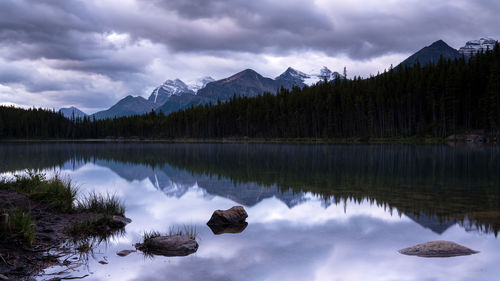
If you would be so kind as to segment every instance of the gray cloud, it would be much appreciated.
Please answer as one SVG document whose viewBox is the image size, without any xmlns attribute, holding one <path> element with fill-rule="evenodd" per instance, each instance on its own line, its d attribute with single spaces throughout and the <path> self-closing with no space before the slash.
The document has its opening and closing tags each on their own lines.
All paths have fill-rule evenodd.
<svg viewBox="0 0 500 281">
<path fill-rule="evenodd" d="M 112 93 L 105 91 L 110 102 L 94 106 L 103 108 L 111 105 L 113 100 L 131 93 L 144 95 L 163 80 L 177 77 L 191 79 L 197 76 L 209 75 L 221 78 L 249 66 L 275 77 L 278 70 L 299 61 L 303 67 L 310 67 L 306 62 L 314 58 L 315 62 L 332 61 L 338 64 L 336 71 L 348 64 L 360 68 L 351 70 L 353 74 L 365 76 L 387 67 L 386 62 L 397 63 L 395 55 L 405 56 L 441 38 L 456 48 L 468 41 L 484 36 L 500 37 L 497 15 L 500 10 L 500 2 L 491 0 L 473 1 L 458 0 L 452 1 L 408 0 L 403 4 L 398 1 L 390 1 L 382 5 L 376 0 L 332 1 L 320 0 L 316 1 L 296 0 L 285 1 L 269 0 L 250 1 L 240 0 L 140 0 L 130 1 L 108 0 L 2 0 L 0 4 L 0 60 L 11 63 L 0 67 L 0 84 L 11 87 L 13 83 L 21 84 L 31 93 L 43 93 L 47 91 L 66 91 L 66 85 L 80 85 L 73 90 L 86 97 L 95 93 L 102 95 L 104 91 L 88 90 L 86 77 L 102 76 L 101 81 L 108 80 L 107 89 L 114 83 L 122 83 L 125 87 Z M 47 69 L 52 70 L 56 76 L 45 80 L 22 72 L 46 73 Z M 279 65 L 273 65 L 279 58 L 288 58 L 289 62 L 281 60 Z M 369 67 L 360 66 L 360 62 L 371 63 Z M 27 64 L 38 69 L 23 69 Z M 59 104 L 68 104 L 64 98 Z M 56 81 L 64 84 L 50 84 Z"/>
</svg>

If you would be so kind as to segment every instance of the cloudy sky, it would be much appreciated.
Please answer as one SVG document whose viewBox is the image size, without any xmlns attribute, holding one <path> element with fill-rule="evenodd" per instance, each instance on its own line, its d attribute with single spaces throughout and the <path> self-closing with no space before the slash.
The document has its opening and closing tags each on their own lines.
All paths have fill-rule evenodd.
<svg viewBox="0 0 500 281">
<path fill-rule="evenodd" d="M 108 107 L 129 94 L 147 97 L 155 87 L 167 79 L 180 78 L 187 82 L 206 75 L 219 80 L 249 67 L 268 77 L 276 77 L 289 66 L 308 72 L 324 65 L 340 73 L 345 65 L 350 77 L 354 75 L 368 76 L 398 63 L 415 51 L 441 38 L 457 49 L 469 40 L 487 36 L 500 39 L 500 1 L 496 0 L 288 0 L 31 0 L 0 0 L 0 103 L 55 108 L 74 105 L 89 113 Z"/>
</svg>

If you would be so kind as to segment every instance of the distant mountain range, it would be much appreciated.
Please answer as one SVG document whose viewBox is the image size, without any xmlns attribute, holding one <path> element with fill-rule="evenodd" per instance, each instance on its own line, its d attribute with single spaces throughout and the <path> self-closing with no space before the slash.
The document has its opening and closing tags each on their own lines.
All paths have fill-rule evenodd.
<svg viewBox="0 0 500 281">
<path fill-rule="evenodd" d="M 87 114 L 75 107 L 69 107 L 67 108 L 62 108 L 58 111 L 62 114 L 67 118 L 69 119 L 78 118 L 82 118 L 87 116 Z"/>
<path fill-rule="evenodd" d="M 274 79 L 268 78 L 263 76 L 251 69 L 247 69 L 231 76 L 217 81 L 210 77 L 203 77 L 191 83 L 186 83 L 179 79 L 165 81 L 163 84 L 154 89 L 147 100 L 141 97 L 128 96 L 119 101 L 109 109 L 92 114 L 97 119 L 102 119 L 142 114 L 150 112 L 153 110 L 166 114 L 190 107 L 204 104 L 222 102 L 229 100 L 233 95 L 253 97 L 266 92 L 275 93 L 282 87 L 289 89 L 296 87 L 301 87 L 310 86 L 316 83 L 320 83 L 325 80 L 330 81 L 334 80 L 335 78 L 344 79 L 338 72 L 334 72 L 326 67 L 322 67 L 319 71 L 312 71 L 308 74 L 289 67 L 286 71 Z"/>
<path fill-rule="evenodd" d="M 473 56 L 475 54 L 482 51 L 491 50 L 493 49 L 497 41 L 497 40 L 490 38 L 480 38 L 482 39 L 468 41 L 465 46 L 464 46 L 459 49 L 459 53 L 462 54 L 467 57 Z"/>
<path fill-rule="evenodd" d="M 422 67 L 430 63 L 437 63 L 441 57 L 452 60 L 457 59 L 462 57 L 469 58 L 479 52 L 488 50 L 492 50 L 495 45 L 497 41 L 495 39 L 487 38 L 482 38 L 479 40 L 472 40 L 467 42 L 466 45 L 457 50 L 451 47 L 446 43 L 442 40 L 438 40 L 429 46 L 423 48 L 403 61 L 399 66 L 406 66 L 404 65 L 412 66 L 419 62 Z"/>
<path fill-rule="evenodd" d="M 325 81 L 332 81 L 337 78 L 344 79 L 342 75 L 325 67 L 305 73 L 290 67 L 274 79 L 265 77 L 251 69 L 247 69 L 231 76 L 217 81 L 208 76 L 196 80 L 190 83 L 186 83 L 180 79 L 168 80 L 153 90 L 148 99 L 137 97 L 128 96 L 124 98 L 110 108 L 93 114 L 96 119 L 100 119 L 136 115 L 147 113 L 153 110 L 166 114 L 201 104 L 215 103 L 228 101 L 233 95 L 253 97 L 266 92 L 275 93 L 282 87 L 288 89 L 308 86 Z M 497 41 L 490 38 L 482 38 L 478 40 L 467 41 L 466 45 L 457 50 L 451 47 L 443 41 L 439 40 L 428 46 L 423 48 L 400 63 L 397 67 L 414 65 L 418 62 L 422 66 L 438 62 L 441 57 L 452 60 L 464 56 L 468 58 L 481 51 L 492 49 Z M 70 119 L 73 115 L 82 118 L 89 115 L 74 107 L 60 109 L 61 113 Z"/>
<path fill-rule="evenodd" d="M 140 96 L 136 97 L 129 95 L 121 100 L 116 104 L 107 110 L 101 111 L 92 115 L 97 119 L 102 119 L 118 117 L 127 116 L 138 115 L 150 112 L 155 108 L 154 104 Z"/>
</svg>

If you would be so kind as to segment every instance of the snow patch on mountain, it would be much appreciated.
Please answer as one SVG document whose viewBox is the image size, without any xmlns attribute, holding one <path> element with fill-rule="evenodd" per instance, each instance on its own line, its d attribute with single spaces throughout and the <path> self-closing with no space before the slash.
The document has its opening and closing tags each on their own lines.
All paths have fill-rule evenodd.
<svg viewBox="0 0 500 281">
<path fill-rule="evenodd" d="M 197 93 L 197 91 L 205 87 L 208 83 L 213 82 L 216 80 L 209 76 L 207 76 L 195 80 L 193 81 L 188 81 L 188 85 L 189 89 L 190 89 L 196 93 Z"/>
<path fill-rule="evenodd" d="M 492 50 L 496 44 L 497 40 L 490 38 L 482 38 L 478 40 L 472 40 L 465 43 L 467 44 L 459 49 L 459 53 L 468 57 L 472 56 L 479 52 L 483 51 L 484 52 L 487 50 Z"/>
<path fill-rule="evenodd" d="M 331 71 L 328 67 L 324 66 L 321 69 L 317 70 L 311 70 L 308 75 L 309 77 L 308 79 L 304 80 L 304 83 L 310 86 L 318 83 L 319 82 L 323 82 L 324 80 L 331 81 L 335 80 L 336 78 L 343 79 L 344 77 L 337 72 Z"/>
<path fill-rule="evenodd" d="M 181 96 L 187 94 L 191 95 L 195 95 L 199 90 L 203 88 L 209 83 L 215 81 L 212 77 L 207 76 L 191 81 L 188 85 L 179 79 L 171 80 L 167 80 L 161 85 L 153 90 L 153 91 L 148 99 L 151 102 L 157 107 L 163 105 L 170 97 L 175 96 Z"/>
<path fill-rule="evenodd" d="M 313 70 L 308 73 L 305 73 L 290 67 L 283 73 L 275 78 L 276 81 L 290 83 L 297 86 L 305 86 L 303 85 L 311 86 L 325 80 L 332 81 L 337 78 L 344 79 L 338 72 L 334 72 L 325 66 L 324 65 L 321 69 L 317 70 Z"/>
<path fill-rule="evenodd" d="M 185 94 L 195 94 L 194 90 L 191 90 L 189 86 L 179 79 L 173 80 L 168 80 L 158 87 L 154 89 L 150 96 L 148 100 L 157 106 L 160 106 L 166 102 L 170 97 L 175 95 L 178 96 Z"/>
<path fill-rule="evenodd" d="M 296 80 L 303 81 L 306 79 L 310 78 L 310 76 L 306 74 L 291 67 L 289 67 L 285 72 L 275 78 L 275 80 Z"/>
</svg>

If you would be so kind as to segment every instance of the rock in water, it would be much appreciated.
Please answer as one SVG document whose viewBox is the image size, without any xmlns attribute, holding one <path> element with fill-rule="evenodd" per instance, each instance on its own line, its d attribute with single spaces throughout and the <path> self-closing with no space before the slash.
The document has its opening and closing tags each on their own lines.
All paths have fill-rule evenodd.
<svg viewBox="0 0 500 281">
<path fill-rule="evenodd" d="M 193 239 L 187 236 L 183 235 L 175 235 L 171 236 L 161 236 L 152 238 L 148 240 L 143 244 L 139 243 L 135 245 L 137 249 L 149 254 L 157 255 L 170 256 L 186 256 L 196 252 L 198 248 L 198 243 Z"/>
<path fill-rule="evenodd" d="M 235 206 L 227 210 L 217 210 L 213 213 L 211 218 L 207 223 L 207 225 L 211 226 L 222 226 L 226 225 L 239 224 L 245 221 L 248 215 L 242 206 Z"/>
<path fill-rule="evenodd" d="M 248 225 L 246 221 L 238 223 L 229 225 L 208 225 L 212 232 L 217 235 L 227 233 L 232 233 L 234 234 L 243 232 Z"/>
<path fill-rule="evenodd" d="M 114 215 L 112 218 L 111 222 L 109 224 L 110 227 L 113 228 L 120 228 L 124 227 L 132 221 L 131 219 L 125 217 Z"/>
<path fill-rule="evenodd" d="M 118 257 L 119 256 L 124 257 L 130 254 L 131 253 L 136 252 L 136 250 L 123 250 L 119 252 L 117 252 Z"/>
<path fill-rule="evenodd" d="M 478 253 L 478 252 L 450 241 L 433 241 L 425 243 L 419 244 L 415 246 L 403 249 L 399 251 L 402 254 L 409 255 L 413 255 L 421 257 L 451 257 L 469 255 Z"/>
</svg>

